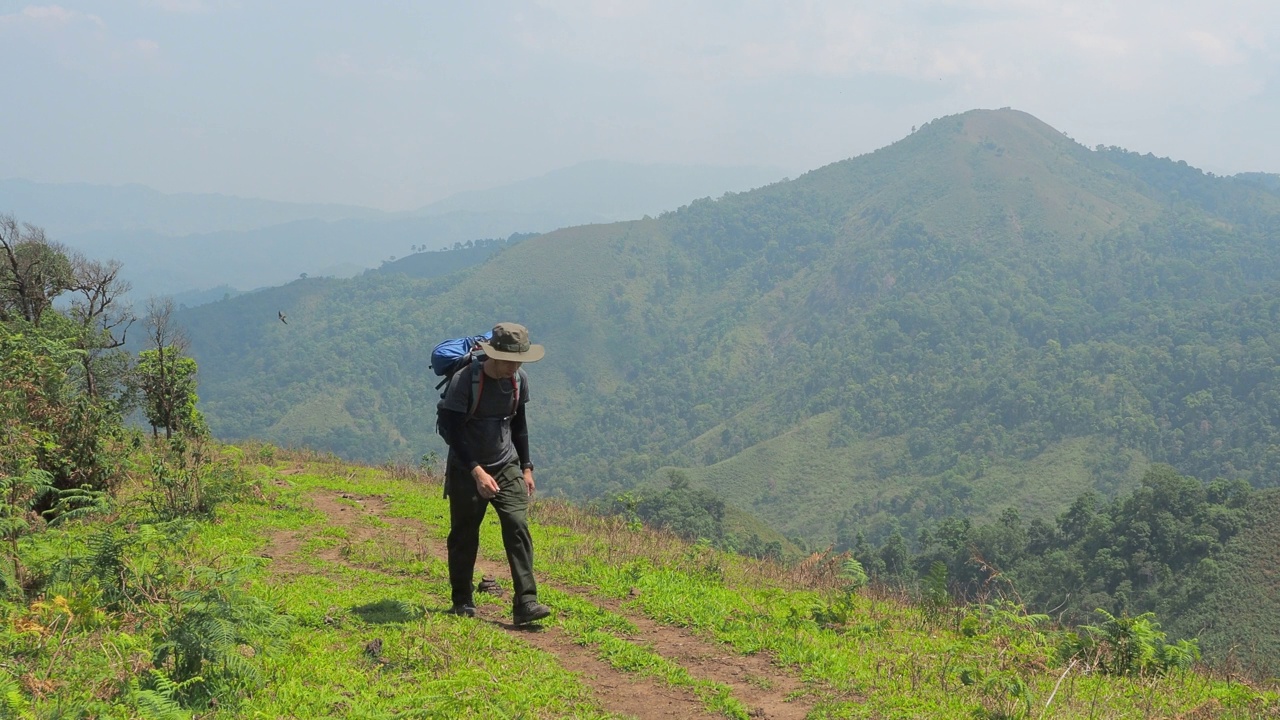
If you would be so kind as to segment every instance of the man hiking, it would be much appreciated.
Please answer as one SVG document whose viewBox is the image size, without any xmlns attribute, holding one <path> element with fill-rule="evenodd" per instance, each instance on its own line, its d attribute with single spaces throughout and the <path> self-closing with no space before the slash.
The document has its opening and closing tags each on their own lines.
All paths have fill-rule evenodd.
<svg viewBox="0 0 1280 720">
<path fill-rule="evenodd" d="M 530 344 L 528 330 L 522 325 L 503 322 L 494 327 L 491 338 L 478 344 L 484 355 L 453 374 L 439 404 L 439 427 L 449 447 L 446 465 L 445 492 L 449 499 L 451 527 L 447 542 L 453 614 L 475 616 L 472 579 L 479 545 L 479 530 L 488 506 L 492 504 L 499 516 L 503 542 L 513 579 L 513 623 L 522 625 L 548 617 L 551 609 L 538 602 L 533 569 L 533 551 L 526 513 L 535 489 L 525 410 L 530 395 L 527 376 L 521 365 L 543 358 L 544 346 Z"/>
</svg>

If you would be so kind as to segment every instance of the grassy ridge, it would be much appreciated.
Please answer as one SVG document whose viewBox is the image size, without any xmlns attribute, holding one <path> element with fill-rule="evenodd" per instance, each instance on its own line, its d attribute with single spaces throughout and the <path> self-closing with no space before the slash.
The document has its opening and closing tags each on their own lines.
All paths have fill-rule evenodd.
<svg viewBox="0 0 1280 720">
<path fill-rule="evenodd" d="M 130 568 L 169 568 L 165 582 L 194 590 L 208 574 L 199 568 L 222 569 L 226 585 L 212 584 L 229 608 L 268 608 L 286 621 L 236 641 L 234 653 L 203 665 L 204 682 L 233 677 L 201 717 L 617 717 L 620 711 L 581 672 L 567 669 L 579 648 L 635 687 L 683 699 L 691 716 L 745 718 L 753 713 L 745 685 L 707 676 L 705 669 L 685 663 L 674 645 L 636 639 L 640 625 L 686 633 L 680 644 L 706 644 L 722 655 L 770 658 L 753 686 L 794 686 L 783 708 L 807 717 L 1153 717 L 1257 717 L 1278 712 L 1277 695 L 1196 672 L 1110 677 L 1088 658 L 1060 659 L 1056 649 L 1067 637 L 1003 606 L 912 605 L 889 593 L 842 591 L 838 559 L 817 556 L 795 567 L 756 562 L 587 513 L 565 503 L 542 501 L 533 510 L 542 596 L 558 610 L 541 632 L 516 632 L 505 624 L 505 601 L 482 596 L 479 621 L 447 616 L 447 571 L 440 554 L 448 510 L 436 479 L 411 470 L 362 468 L 315 456 L 284 454 L 268 447 L 228 451 L 240 491 L 227 497 L 214 520 L 192 523 L 180 542 L 138 543 Z M 114 609 L 95 607 L 95 583 L 50 583 L 32 603 L 4 603 L 0 631 L 0 689 L 7 700 L 0 717 L 37 718 L 87 713 L 101 717 L 191 717 L 179 704 L 197 697 L 156 679 L 153 668 L 172 676 L 176 669 L 158 653 L 192 600 L 168 591 L 152 573 L 153 599 Z M 100 519 L 28 537 L 22 547 L 31 567 L 50 573 L 58 556 L 77 555 L 106 527 Z M 154 525 L 144 506 L 124 502 L 112 528 L 135 535 Z M 483 530 L 484 564 L 502 562 L 498 529 L 492 517 Z"/>
</svg>

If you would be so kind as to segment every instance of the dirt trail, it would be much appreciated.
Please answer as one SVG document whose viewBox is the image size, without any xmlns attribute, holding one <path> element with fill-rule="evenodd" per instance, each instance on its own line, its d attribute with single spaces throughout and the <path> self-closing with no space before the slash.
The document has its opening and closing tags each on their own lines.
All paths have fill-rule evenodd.
<svg viewBox="0 0 1280 720">
<path fill-rule="evenodd" d="M 809 710 L 802 701 L 786 702 L 787 696 L 804 689 L 803 682 L 773 665 L 766 657 L 758 655 L 745 656 L 736 653 L 726 645 L 710 642 L 681 629 L 662 625 L 635 611 L 629 611 L 621 601 L 592 594 L 585 590 L 561 588 L 590 598 L 599 605 L 617 614 L 625 616 L 637 627 L 637 633 L 630 638 L 653 646 L 656 652 L 686 668 L 692 675 L 721 683 L 732 688 L 734 696 L 755 712 L 753 716 L 773 720 L 803 720 Z"/>
<path fill-rule="evenodd" d="M 803 718 L 807 709 L 798 704 L 785 702 L 785 693 L 800 687 L 800 682 L 769 666 L 765 659 L 737 656 L 727 649 L 677 629 L 664 627 L 622 607 L 620 603 L 596 597 L 580 589 L 556 586 L 627 617 L 639 630 L 631 639 L 684 667 L 692 676 L 725 684 L 750 709 L 752 718 L 783 720 Z M 708 719 L 724 717 L 707 711 L 694 694 L 637 674 L 617 670 L 553 626 L 512 626 L 506 605 L 483 604 L 478 607 L 478 619 L 503 627 L 534 647 L 556 656 L 561 666 L 578 675 L 605 711 L 642 719 Z M 388 505 L 382 498 L 319 490 L 308 497 L 317 511 L 324 513 L 332 523 L 344 528 L 353 544 L 387 537 L 387 530 L 365 520 L 372 516 L 396 529 L 396 542 L 416 541 L 428 554 L 445 559 L 445 542 L 425 535 L 421 524 L 413 520 L 388 516 Z M 285 530 L 274 534 L 262 555 L 272 559 L 272 571 L 282 574 L 301 574 L 315 571 L 297 556 L 302 540 L 298 532 Z M 509 588 L 509 572 L 505 565 L 479 558 L 476 575 L 493 575 Z M 320 558 L 340 565 L 348 562 L 337 546 L 318 551 Z"/>
</svg>

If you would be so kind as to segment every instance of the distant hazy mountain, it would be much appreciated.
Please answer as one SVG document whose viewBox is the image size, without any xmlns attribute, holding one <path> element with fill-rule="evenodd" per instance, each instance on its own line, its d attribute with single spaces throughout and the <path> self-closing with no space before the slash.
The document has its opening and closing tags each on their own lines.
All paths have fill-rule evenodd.
<svg viewBox="0 0 1280 720">
<path fill-rule="evenodd" d="M 441 214 L 460 211 L 526 213 L 532 215 L 552 211 L 575 219 L 575 224 L 636 219 L 674 209 L 705 196 L 718 197 L 726 192 L 740 192 L 783 180 L 784 170 L 766 167 L 719 167 L 664 165 L 639 165 L 608 161 L 583 163 L 538 177 L 493 189 L 460 193 L 420 209 L 419 214 Z"/>
<path fill-rule="evenodd" d="M 287 203 L 214 194 L 168 194 L 140 185 L 109 186 L 80 183 L 39 183 L 21 179 L 0 180 L 0 212 L 16 215 L 19 220 L 43 227 L 55 239 L 63 240 L 75 236 L 108 233 L 144 232 L 164 236 L 247 230 L 308 219 L 329 221 L 350 218 L 374 218 L 386 214 L 377 210 L 348 205 Z"/>
<path fill-rule="evenodd" d="M 424 246 L 433 249 L 461 241 L 510 235 L 504 229 L 525 224 L 527 218 L 498 214 L 453 213 L 448 215 L 422 217 L 390 216 L 386 219 L 301 220 L 282 225 L 237 232 L 227 231 L 170 237 L 151 232 L 98 232 L 59 238 L 69 246 L 95 257 L 113 257 L 123 262 L 138 295 L 175 294 L 226 285 L 243 290 L 283 284 L 302 275 L 349 277 L 387 261 L 407 256 Z"/>
<path fill-rule="evenodd" d="M 285 283 L 302 275 L 349 275 L 422 250 L 433 250 L 472 240 L 506 238 L 515 233 L 539 233 L 574 225 L 636 218 L 670 210 L 696 199 L 752 188 L 781 179 L 782 171 L 759 167 L 725 168 L 597 162 L 587 163 L 494 189 L 463 193 L 410 213 L 390 213 L 355 206 L 298 204 L 199 194 L 169 195 L 139 186 L 112 187 L 83 184 L 51 184 L 17 180 L 0 181 L 0 211 L 44 228 L 53 238 L 92 256 L 121 259 L 138 296 L 198 292 L 225 285 L 242 290 Z M 349 268 L 346 273 L 333 273 L 335 267 Z"/>
</svg>

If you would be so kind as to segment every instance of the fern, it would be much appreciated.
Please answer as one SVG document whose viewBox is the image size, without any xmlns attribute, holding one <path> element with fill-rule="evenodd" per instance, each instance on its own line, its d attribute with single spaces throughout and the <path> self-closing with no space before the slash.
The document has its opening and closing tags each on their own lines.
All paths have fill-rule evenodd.
<svg viewBox="0 0 1280 720">
<path fill-rule="evenodd" d="M 52 526 L 84 518 L 93 515 L 105 515 L 111 511 L 111 498 L 108 492 L 85 485 L 78 488 L 71 488 L 58 491 L 58 498 L 53 508 L 44 514 Z"/>
<path fill-rule="evenodd" d="M 1030 641 L 1039 646 L 1045 639 L 1038 629 L 1050 623 L 1049 615 L 1027 613 L 1025 607 L 1017 603 L 1004 599 L 971 606 L 968 613 L 961 622 L 960 628 L 963 634 L 970 637 L 988 633 L 1015 641 Z"/>
<path fill-rule="evenodd" d="M 228 689 L 237 690 L 255 686 L 260 682 L 257 670 L 240 655 L 240 647 L 247 645 L 253 647 L 282 633 L 287 627 L 286 620 L 260 600 L 242 590 L 240 577 L 248 566 L 226 570 L 200 569 L 196 574 L 200 587 L 175 593 L 176 609 L 158 632 L 154 645 L 153 661 L 156 667 L 169 669 L 175 681 L 184 682 L 196 677 L 204 677 L 205 683 L 179 695 L 188 708 Z"/>
<path fill-rule="evenodd" d="M 851 556 L 846 558 L 842 566 L 840 577 L 846 581 L 844 588 L 847 592 L 857 590 L 865 586 L 869 580 L 868 575 L 863 566 L 856 558 Z"/>
<path fill-rule="evenodd" d="M 142 550 L 157 547 L 167 550 L 179 547 L 182 541 L 190 532 L 192 525 L 184 520 L 156 525 L 148 524 L 131 529 L 119 524 L 104 525 L 86 539 L 86 552 L 67 556 L 54 565 L 52 580 L 77 585 L 95 583 L 101 588 L 106 609 L 115 610 L 123 605 L 144 603 L 148 598 L 166 594 L 165 552 L 160 553 L 159 567 L 146 571 L 129 562 L 129 558 L 150 555 Z"/>
<path fill-rule="evenodd" d="M 1157 655 L 1158 661 L 1162 670 L 1167 673 L 1176 670 L 1182 672 L 1188 671 L 1201 657 L 1198 640 L 1194 639 L 1182 639 L 1173 644 L 1166 644 L 1161 647 Z"/>
<path fill-rule="evenodd" d="M 948 605 L 951 600 L 951 594 L 949 588 L 949 578 L 946 564 L 936 560 L 931 566 L 929 573 L 924 579 L 924 597 L 930 608 L 939 609 Z"/>
<path fill-rule="evenodd" d="M 30 717 L 30 704 L 23 695 L 19 683 L 8 674 L 0 672 L 0 718 L 18 720 Z"/>
<path fill-rule="evenodd" d="M 1175 670 L 1186 670 L 1200 658 L 1198 642 L 1194 639 L 1180 641 L 1171 645 L 1165 642 L 1166 634 L 1162 631 L 1152 611 L 1133 617 L 1125 615 L 1117 617 L 1101 609 L 1096 609 L 1105 621 L 1099 626 L 1084 626 L 1080 629 L 1087 635 L 1078 638 L 1070 648 L 1074 655 L 1086 656 L 1094 661 L 1107 673 L 1120 675 L 1150 672 L 1166 673 Z"/>
<path fill-rule="evenodd" d="M 23 569 L 18 552 L 18 538 L 31 530 L 27 515 L 40 499 L 53 490 L 51 474 L 42 470 L 31 468 L 18 475 L 0 474 L 0 539 L 5 542 L 7 556 L 0 572 L 0 595 L 12 596 L 20 593 L 23 576 Z"/>
<path fill-rule="evenodd" d="M 185 720 L 191 716 L 185 711 L 179 699 L 180 694 L 203 683 L 203 678 L 195 677 L 182 682 L 176 682 L 160 671 L 151 670 L 148 683 L 152 687 L 144 688 L 136 678 L 130 682 L 130 697 L 143 717 L 153 720 Z"/>
</svg>

